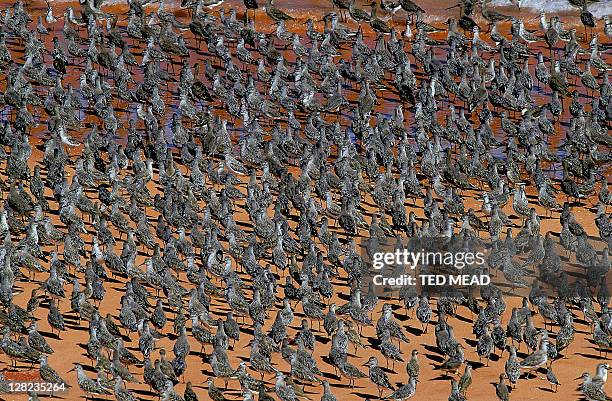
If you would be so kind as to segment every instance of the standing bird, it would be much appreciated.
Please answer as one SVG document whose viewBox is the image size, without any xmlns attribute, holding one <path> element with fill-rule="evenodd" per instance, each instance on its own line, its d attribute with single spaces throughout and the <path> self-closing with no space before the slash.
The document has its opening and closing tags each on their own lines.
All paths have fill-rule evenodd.
<svg viewBox="0 0 612 401">
<path fill-rule="evenodd" d="M 419 351 L 415 349 L 414 349 L 411 354 L 411 358 L 408 362 L 406 366 L 406 370 L 409 378 L 414 377 L 418 380 L 420 369 L 417 356 L 419 355 Z"/>
<path fill-rule="evenodd" d="M 490 356 L 493 350 L 493 340 L 489 332 L 488 327 L 485 326 L 483 334 L 479 337 L 477 345 L 477 352 L 480 358 L 487 357 L 487 362 L 486 366 L 490 365 L 489 364 Z M 467 371 L 467 366 L 466 369 Z"/>
<path fill-rule="evenodd" d="M 588 41 L 587 27 L 591 29 L 591 33 L 593 28 L 595 28 L 596 25 L 594 17 L 592 13 L 588 11 L 586 2 L 582 5 L 582 10 L 580 15 L 580 19 L 584 27 L 585 31 L 585 41 Z"/>
<path fill-rule="evenodd" d="M 417 379 L 413 377 L 410 378 L 408 383 L 404 385 L 397 390 L 391 394 L 383 398 L 386 399 L 400 401 L 406 400 L 412 397 L 416 394 L 416 385 Z"/>
<path fill-rule="evenodd" d="M 283 11 L 277 8 L 273 5 L 274 0 L 268 0 L 264 8 L 266 13 L 268 16 L 270 18 L 277 22 L 291 20 L 295 19 L 294 18 Z"/>
<path fill-rule="evenodd" d="M 589 373 L 584 372 L 582 375 L 583 382 L 580 388 L 583 394 L 587 400 L 596 401 L 607 401 L 611 398 L 604 392 L 603 388 L 599 386 L 599 384 L 594 383 Z"/>
<path fill-rule="evenodd" d="M 551 366 L 548 367 L 547 372 L 546 378 L 551 385 L 551 389 L 552 391 L 552 386 L 555 385 L 555 392 L 557 392 L 558 387 L 560 384 L 558 381 L 558 380 L 552 369 L 552 363 Z"/>
<path fill-rule="evenodd" d="M 424 333 L 427 333 L 428 324 L 431 318 L 432 312 L 431 308 L 428 301 L 427 297 L 423 296 L 419 299 L 419 304 L 416 312 L 418 320 L 422 323 L 422 329 Z"/>
<path fill-rule="evenodd" d="M 65 330 L 64 318 L 58 308 L 54 299 L 50 299 L 49 306 L 49 311 L 47 316 L 47 320 L 52 329 L 58 330 L 58 339 L 60 336 L 60 332 Z"/>
<path fill-rule="evenodd" d="M 382 368 L 378 367 L 378 361 L 376 357 L 372 356 L 363 366 L 367 366 L 369 369 L 368 375 L 371 381 L 376 384 L 379 392 L 379 398 L 382 394 L 382 389 L 387 388 L 393 390 L 393 387 L 390 382 L 388 377 Z"/>
<path fill-rule="evenodd" d="M 496 385 L 496 394 L 499 400 L 502 401 L 509 401 L 510 397 L 509 394 L 509 390 L 504 380 L 505 376 L 504 372 L 499 375 L 499 381 Z"/>
<path fill-rule="evenodd" d="M 47 362 L 47 356 L 40 356 L 40 374 L 41 378 L 46 382 L 51 383 L 62 385 L 66 385 L 65 381 L 61 377 Z"/>
<path fill-rule="evenodd" d="M 391 31 L 391 29 L 387 23 L 382 19 L 377 17 L 376 12 L 376 2 L 373 2 L 372 5 L 369 24 L 375 32 L 385 34 L 389 34 Z"/>
<path fill-rule="evenodd" d="M 245 14 L 248 21 L 248 11 L 251 10 L 253 11 L 253 21 L 255 21 L 256 10 L 258 9 L 258 5 L 257 0 L 243 0 L 246 9 Z"/>
<path fill-rule="evenodd" d="M 516 353 L 516 349 L 512 344 L 509 348 L 509 358 L 505 364 L 505 370 L 506 376 L 509 380 L 512 386 L 515 386 L 520 376 L 520 370 L 521 366 L 518 360 Z"/>
<path fill-rule="evenodd" d="M 372 18 L 370 14 L 360 8 L 355 7 L 355 0 L 350 0 L 349 9 L 349 14 L 353 20 L 359 24 L 360 26 L 361 22 L 367 22 L 371 21 Z"/>
<path fill-rule="evenodd" d="M 472 367 L 470 363 L 466 364 L 466 365 L 464 373 L 460 379 L 458 384 L 459 386 L 459 391 L 465 396 L 468 389 L 472 382 Z"/>
<path fill-rule="evenodd" d="M 548 360 L 548 339 L 543 337 L 540 343 L 539 349 L 535 351 L 531 354 L 527 356 L 524 360 L 520 362 L 520 367 L 529 371 L 528 376 L 532 372 L 536 370 L 541 366 L 544 366 Z"/>
<path fill-rule="evenodd" d="M 87 376 L 84 371 L 82 366 L 77 363 L 74 368 L 69 371 L 73 371 L 76 370 L 77 376 L 77 381 L 79 388 L 85 392 L 88 396 L 92 394 L 108 395 L 112 393 L 103 387 L 97 382 Z"/>
<path fill-rule="evenodd" d="M 402 9 L 406 11 L 407 15 L 411 17 L 416 14 L 425 12 L 422 8 L 413 1 L 411 0 L 400 0 L 400 5 Z"/>
</svg>

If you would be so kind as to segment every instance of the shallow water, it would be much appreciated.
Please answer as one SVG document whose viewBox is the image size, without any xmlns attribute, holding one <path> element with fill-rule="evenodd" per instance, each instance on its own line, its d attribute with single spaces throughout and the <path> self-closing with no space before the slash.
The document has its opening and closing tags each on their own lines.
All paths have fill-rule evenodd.
<svg viewBox="0 0 612 401">
<path fill-rule="evenodd" d="M 574 7 L 566 0 L 525 0 L 521 2 L 521 9 L 525 9 L 528 12 L 538 13 L 541 11 L 548 13 L 553 13 L 574 14 L 579 15 L 580 10 Z M 599 2 L 591 5 L 587 8 L 596 18 L 600 18 L 606 15 L 612 14 L 612 0 L 602 0 Z M 515 1 L 507 0 L 492 0 L 490 4 L 493 6 L 497 6 L 516 7 Z"/>
<path fill-rule="evenodd" d="M 517 0 L 490 0 L 489 7 L 497 8 L 515 16 L 537 16 L 541 10 L 547 13 L 557 13 L 569 17 L 574 16 L 577 23 L 580 15 L 580 10 L 573 6 L 566 0 L 522 0 L 520 9 L 517 5 Z M 458 3 L 453 0 L 436 1 L 432 0 L 415 1 L 426 11 L 425 20 L 430 21 L 445 20 L 449 17 L 458 15 L 459 10 L 455 8 L 449 10 L 448 8 Z M 296 0 L 276 0 L 275 5 L 288 10 L 303 11 L 310 10 L 319 13 L 323 10 L 329 9 L 330 12 L 332 7 L 331 0 L 310 0 L 306 1 Z M 612 15 L 612 0 L 602 0 L 588 6 L 589 11 L 598 19 L 606 15 Z M 165 0 L 165 8 L 179 8 L 181 0 Z M 241 7 L 244 3 L 240 0 L 227 0 L 223 3 L 228 7 Z M 103 5 L 127 5 L 127 0 L 105 0 Z M 73 3 L 75 0 L 56 0 L 52 3 Z M 266 0 L 258 0 L 259 5 L 263 6 Z M 357 5 L 368 2 L 356 1 Z M 404 17 L 401 11 L 396 14 Z"/>
</svg>

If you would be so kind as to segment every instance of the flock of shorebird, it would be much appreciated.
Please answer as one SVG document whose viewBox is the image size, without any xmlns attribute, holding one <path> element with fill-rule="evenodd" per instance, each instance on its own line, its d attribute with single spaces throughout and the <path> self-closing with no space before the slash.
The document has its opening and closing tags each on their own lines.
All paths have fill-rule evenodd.
<svg viewBox="0 0 612 401">
<path fill-rule="evenodd" d="M 494 353 L 507 359 L 494 390 L 501 401 L 509 400 L 519 380 L 544 371 L 551 385 L 559 385 L 553 370 L 556 359 L 576 357 L 569 351 L 579 325 L 585 327 L 600 359 L 594 374 L 584 373 L 580 391 L 588 400 L 604 401 L 608 367 L 603 358 L 612 347 L 612 314 L 608 283 L 612 237 L 610 177 L 612 88 L 608 78 L 612 24 L 608 18 L 596 22 L 583 0 L 573 0 L 585 30 L 565 27 L 560 17 L 540 15 L 540 30 L 530 31 L 521 18 L 500 14 L 483 1 L 461 0 L 458 18 L 450 18 L 444 28 L 427 23 L 423 9 L 410 0 L 374 2 L 368 12 L 352 0 L 332 0 L 334 11 L 322 16 L 323 30 L 309 18 L 304 35 L 289 31 L 294 18 L 268 0 L 264 8 L 275 27 L 256 22 L 257 1 L 245 0 L 244 21 L 235 10 L 212 12 L 218 0 L 184 0 L 180 7 L 190 14 L 169 10 L 163 1 L 128 0 L 126 14 L 109 14 L 100 0 L 88 0 L 56 17 L 52 3 L 35 22 L 21 0 L 0 12 L 1 122 L 0 296 L 1 348 L 11 369 L 38 367 L 42 381 L 63 384 L 66 376 L 49 365 L 50 337 L 63 338 L 77 325 L 89 328 L 84 350 L 93 367 L 74 363 L 80 396 L 111 395 L 121 401 L 143 398 L 129 387 L 143 381 L 162 400 L 232 399 L 292 401 L 308 397 L 312 384 L 322 383 L 323 401 L 333 401 L 337 383 L 376 387 L 369 397 L 404 401 L 418 394 L 420 372 L 432 367 L 419 359 L 419 350 L 402 353 L 400 343 L 420 342 L 430 323 L 435 325 L 435 350 L 443 361 L 435 365 L 451 383 L 450 401 L 466 400 L 477 364 L 467 360 L 464 351 L 471 347 L 486 364 Z M 431 297 L 407 287 L 387 299 L 362 285 L 369 273 L 359 242 L 362 237 L 480 238 L 490 242 L 489 269 L 515 287 L 524 287 L 528 276 L 556 290 L 553 295 L 534 285 L 521 306 L 506 312 L 505 289 L 492 284 L 481 289 L 478 297 Z M 189 381 L 182 396 L 174 387 L 193 366 L 198 345 L 202 356 L 204 392 Z M 475 346 L 453 335 L 459 314 L 471 311 Z M 234 345 L 250 335 L 246 358 L 236 366 L 229 357 L 245 352 Z M 365 348 L 370 359 L 359 367 L 351 348 Z M 390 15 L 404 10 L 407 21 L 398 32 Z M 166 336 L 172 340 L 172 356 L 156 343 Z M 16 295 L 21 287 L 32 290 L 26 305 Z M 377 338 L 365 344 L 363 331 L 370 326 Z M 397 366 L 402 385 L 393 384 L 389 375 Z M 0 393 L 9 391 L 7 379 L 0 373 Z M 417 317 L 400 319 L 402 307 Z M 226 391 L 237 380 L 241 393 Z M 120 299 L 111 308 L 108 293 Z"/>
</svg>

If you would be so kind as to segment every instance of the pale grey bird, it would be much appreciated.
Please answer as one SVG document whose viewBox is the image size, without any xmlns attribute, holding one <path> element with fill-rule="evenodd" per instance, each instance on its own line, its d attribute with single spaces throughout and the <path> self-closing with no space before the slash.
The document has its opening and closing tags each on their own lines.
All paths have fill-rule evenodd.
<svg viewBox="0 0 612 401">
<path fill-rule="evenodd" d="M 363 366 L 367 366 L 369 368 L 368 375 L 370 380 L 377 386 L 380 398 L 383 390 L 385 388 L 393 390 L 393 386 L 392 386 L 386 373 L 378 365 L 378 361 L 376 357 L 372 356 L 368 360 Z"/>
<path fill-rule="evenodd" d="M 416 387 L 417 379 L 413 377 L 410 378 L 408 383 L 402 386 L 391 394 L 383 398 L 397 401 L 401 401 L 406 400 L 412 397 L 416 394 Z"/>
</svg>

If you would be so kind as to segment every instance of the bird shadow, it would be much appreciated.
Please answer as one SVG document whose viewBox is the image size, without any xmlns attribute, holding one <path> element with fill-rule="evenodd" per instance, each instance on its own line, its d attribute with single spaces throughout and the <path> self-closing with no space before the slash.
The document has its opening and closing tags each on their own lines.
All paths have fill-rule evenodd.
<svg viewBox="0 0 612 401">
<path fill-rule="evenodd" d="M 590 359 L 599 360 L 603 358 L 603 356 L 594 355 L 594 354 L 579 353 L 575 353 L 575 355 L 579 355 L 586 358 Z M 597 350 L 597 349 L 593 347 L 589 347 L 589 348 Z"/>
<path fill-rule="evenodd" d="M 81 365 L 84 371 L 91 372 L 97 372 L 96 368 L 90 365 Z"/>
<path fill-rule="evenodd" d="M 382 366 L 378 366 L 386 373 L 390 374 L 394 374 L 397 372 L 395 371 L 391 368 Z"/>
<path fill-rule="evenodd" d="M 450 375 L 442 374 L 442 375 L 435 377 L 429 380 L 434 381 L 446 381 L 450 380 L 451 376 Z"/>
<path fill-rule="evenodd" d="M 411 318 L 409 315 L 405 314 L 404 314 L 396 313 L 398 314 L 394 314 L 395 318 L 399 321 L 401 322 L 405 322 L 409 320 L 411 320 Z"/>
<path fill-rule="evenodd" d="M 86 327 L 76 324 L 65 324 L 66 328 L 73 330 L 82 331 L 87 331 L 90 330 Z"/>
<path fill-rule="evenodd" d="M 424 345 L 424 347 L 427 351 L 439 354 L 441 354 L 441 352 L 437 347 L 430 345 Z"/>
<path fill-rule="evenodd" d="M 353 392 L 350 394 L 353 394 L 360 398 L 361 399 L 367 400 L 368 399 L 376 399 L 380 397 L 374 396 L 374 395 L 362 392 Z"/>
<path fill-rule="evenodd" d="M 537 373 L 544 374 L 548 373 L 547 372 L 546 368 L 540 367 L 539 369 L 522 372 L 520 377 L 523 378 L 527 380 L 538 379 Z"/>
<path fill-rule="evenodd" d="M 322 356 L 321 359 L 326 363 L 329 365 L 333 366 L 333 364 L 331 360 L 328 356 Z"/>
<path fill-rule="evenodd" d="M 444 358 L 442 356 L 426 353 L 425 356 L 426 358 L 435 362 L 440 363 L 444 362 Z"/>
<path fill-rule="evenodd" d="M 472 323 L 473 319 L 467 317 L 459 314 L 456 314 L 455 317 L 459 320 L 468 323 Z"/>
<path fill-rule="evenodd" d="M 574 323 L 588 326 L 590 324 L 585 319 L 581 318 L 575 318 L 574 321 Z M 589 333 L 590 335 L 590 332 Z"/>
<path fill-rule="evenodd" d="M 63 397 L 57 394 L 44 394 L 44 397 L 50 399 L 66 399 L 66 397 Z"/>
<path fill-rule="evenodd" d="M 207 354 L 204 352 L 200 352 L 198 353 L 194 353 L 197 354 L 195 355 L 200 354 L 201 357 L 204 363 L 205 362 L 210 363 L 212 355 Z"/>
<path fill-rule="evenodd" d="M 349 300 L 350 296 L 350 294 L 346 293 L 338 293 L 338 298 L 339 298 L 346 301 L 347 300 Z"/>
<path fill-rule="evenodd" d="M 329 338 L 319 335 L 315 335 L 317 342 L 322 342 L 320 343 L 326 344 L 331 341 Z"/>
<path fill-rule="evenodd" d="M 246 327 L 241 326 L 240 328 L 240 332 L 244 333 L 248 336 L 253 336 L 254 332 L 254 330 L 252 328 Z"/>
<path fill-rule="evenodd" d="M 337 375 L 330 372 L 322 372 L 323 377 L 324 377 L 328 379 L 339 381 L 341 378 L 341 377 Z"/>
<path fill-rule="evenodd" d="M 471 365 L 474 370 L 481 369 L 479 368 L 485 367 L 485 363 L 483 363 L 479 361 L 468 361 L 470 365 Z"/>
<path fill-rule="evenodd" d="M 158 394 L 150 390 L 134 389 L 135 390 L 130 390 L 134 393 L 143 396 L 153 397 L 158 395 Z"/>
<path fill-rule="evenodd" d="M 551 393 L 555 393 L 556 392 L 552 389 L 548 387 L 538 387 L 538 389 L 543 391 Z"/>
<path fill-rule="evenodd" d="M 412 326 L 404 326 L 406 330 L 407 331 L 411 334 L 417 336 L 419 336 L 423 334 L 423 330 L 420 328 Z"/>
<path fill-rule="evenodd" d="M 361 386 L 346 384 L 335 384 L 334 387 L 341 388 L 350 389 L 359 388 L 357 389 L 364 388 Z"/>
<path fill-rule="evenodd" d="M 45 337 L 52 338 L 56 339 L 61 340 L 61 338 L 59 334 L 55 333 L 53 333 L 46 331 L 39 330 L 39 333 Z"/>
</svg>

